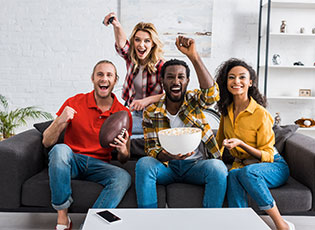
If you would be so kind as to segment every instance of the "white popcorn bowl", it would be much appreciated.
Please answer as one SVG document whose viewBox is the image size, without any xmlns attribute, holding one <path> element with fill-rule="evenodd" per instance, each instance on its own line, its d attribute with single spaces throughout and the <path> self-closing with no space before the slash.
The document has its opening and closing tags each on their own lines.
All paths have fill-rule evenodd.
<svg viewBox="0 0 315 230">
<path fill-rule="evenodd" d="M 159 141 L 163 149 L 164 149 L 168 152 L 174 155 L 182 154 L 186 154 L 196 150 L 199 145 L 201 141 L 202 132 L 201 129 L 197 128 L 188 127 L 184 127 L 182 128 L 177 128 L 165 129 L 158 132 L 158 135 Z M 177 133 L 179 135 L 174 135 Z"/>
</svg>

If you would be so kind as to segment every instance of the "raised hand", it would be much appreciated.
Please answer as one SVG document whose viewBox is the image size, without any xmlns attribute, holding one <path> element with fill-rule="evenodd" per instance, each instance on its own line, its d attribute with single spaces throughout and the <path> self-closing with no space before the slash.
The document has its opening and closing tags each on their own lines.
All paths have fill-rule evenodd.
<svg viewBox="0 0 315 230">
<path fill-rule="evenodd" d="M 176 39 L 176 45 L 178 50 L 190 58 L 193 57 L 197 56 L 198 54 L 196 50 L 195 43 L 194 39 L 185 37 L 183 36 L 178 36 Z"/>
<path fill-rule="evenodd" d="M 115 13 L 113 12 L 109 13 L 109 14 L 105 16 L 103 23 L 105 26 L 109 26 L 111 23 L 113 26 L 117 26 L 121 24 L 120 23 Z"/>
<path fill-rule="evenodd" d="M 72 107 L 68 106 L 66 106 L 63 111 L 59 117 L 60 121 L 59 119 L 60 123 L 64 123 L 68 122 L 68 121 L 73 119 L 75 114 L 77 113 Z"/>
</svg>

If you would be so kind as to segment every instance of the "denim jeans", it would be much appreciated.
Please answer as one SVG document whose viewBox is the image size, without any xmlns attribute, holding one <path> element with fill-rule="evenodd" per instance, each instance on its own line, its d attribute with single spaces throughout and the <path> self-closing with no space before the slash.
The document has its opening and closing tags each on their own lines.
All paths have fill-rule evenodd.
<svg viewBox="0 0 315 230">
<path fill-rule="evenodd" d="M 71 179 L 76 179 L 92 181 L 100 184 L 104 186 L 104 188 L 95 202 L 92 208 L 115 208 L 120 202 L 131 183 L 131 178 L 128 172 L 123 169 L 95 158 L 80 154 L 76 154 L 65 144 L 58 144 L 53 147 L 49 153 L 49 175 L 52 206 L 57 210 L 68 209 L 73 201 L 71 196 L 72 192 L 71 187 Z"/>
<path fill-rule="evenodd" d="M 274 163 L 257 163 L 245 166 L 246 167 L 230 170 L 228 177 L 228 187 L 227 194 L 229 207 L 248 207 L 247 193 L 254 199 L 258 206 L 261 210 L 268 210 L 275 206 L 275 202 L 268 188 L 274 188 L 280 186 L 286 182 L 289 176 L 289 169 L 285 161 L 279 153 L 274 156 Z"/>
<path fill-rule="evenodd" d="M 136 164 L 136 189 L 138 208 L 158 208 L 157 197 L 156 184 L 166 185 L 177 182 L 187 183 L 201 185 L 205 185 L 205 188 L 203 202 L 203 206 L 209 208 L 222 207 L 226 191 L 227 181 L 227 174 L 228 176 L 227 168 L 221 160 L 214 159 L 202 160 L 171 160 L 167 168 L 166 166 L 158 160 L 152 157 L 141 157 Z"/>
<path fill-rule="evenodd" d="M 133 111 L 132 113 L 133 125 L 132 130 L 132 134 L 131 139 L 138 138 L 142 138 L 144 137 L 143 134 L 142 119 L 143 121 L 143 112 L 142 110 L 140 111 Z"/>
</svg>

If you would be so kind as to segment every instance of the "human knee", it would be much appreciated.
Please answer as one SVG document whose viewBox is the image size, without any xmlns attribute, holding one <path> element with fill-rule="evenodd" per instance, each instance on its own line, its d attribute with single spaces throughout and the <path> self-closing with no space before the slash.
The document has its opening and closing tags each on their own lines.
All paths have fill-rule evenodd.
<svg viewBox="0 0 315 230">
<path fill-rule="evenodd" d="M 62 162 L 64 163 L 68 163 L 70 159 L 72 154 L 72 150 L 71 149 L 68 145 L 64 144 L 56 144 L 51 150 L 48 155 L 49 155 L 49 162 L 50 164 L 54 163 L 58 163 Z"/>
<path fill-rule="evenodd" d="M 136 172 L 137 174 L 141 174 L 143 175 L 149 172 L 150 171 L 155 169 L 156 163 L 156 159 L 152 157 L 143 157 L 139 159 L 136 164 Z"/>
<path fill-rule="evenodd" d="M 217 176 L 222 178 L 226 178 L 228 174 L 228 172 L 227 168 L 223 162 L 223 161 L 216 159 L 210 159 L 210 160 L 205 161 L 207 170 L 213 174 L 217 175 Z"/>
<path fill-rule="evenodd" d="M 239 174 L 239 169 L 232 169 L 234 170 L 230 170 L 228 174 L 228 182 L 230 183 L 235 181 L 239 179 L 237 179 Z"/>
<path fill-rule="evenodd" d="M 112 183 L 115 183 L 119 185 L 120 186 L 124 187 L 129 188 L 131 184 L 131 177 L 129 173 L 125 170 L 121 168 L 117 168 L 117 169 L 113 171 L 112 176 Z"/>
<path fill-rule="evenodd" d="M 253 179 L 258 178 L 260 177 L 259 172 L 259 170 L 258 172 L 254 166 L 256 165 L 249 165 L 245 167 L 240 170 L 240 177 L 242 177 L 244 179 Z"/>
<path fill-rule="evenodd" d="M 110 184 L 114 186 L 115 187 L 119 187 L 124 190 L 125 188 L 125 190 L 129 188 L 131 184 L 131 177 L 129 173 L 125 170 L 121 168 L 117 167 L 116 169 L 111 172 L 111 174 L 110 178 L 105 178 L 103 182 L 100 183 L 104 185 L 105 186 L 106 184 Z"/>
</svg>

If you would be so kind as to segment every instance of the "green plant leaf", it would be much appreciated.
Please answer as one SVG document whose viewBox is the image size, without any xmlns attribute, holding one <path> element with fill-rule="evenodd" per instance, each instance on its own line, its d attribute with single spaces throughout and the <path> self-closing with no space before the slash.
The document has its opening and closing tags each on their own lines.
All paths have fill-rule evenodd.
<svg viewBox="0 0 315 230">
<path fill-rule="evenodd" d="M 4 96 L 0 94 L 0 100 L 1 104 L 6 111 L 8 107 L 8 102 L 6 98 L 5 96 L 4 98 Z"/>
<path fill-rule="evenodd" d="M 1 104 L 5 110 L 6 111 L 0 111 L 0 132 L 4 138 L 7 138 L 13 135 L 14 135 L 14 129 L 22 125 L 26 125 L 26 121 L 31 118 L 34 119 L 42 118 L 49 119 L 53 119 L 53 117 L 50 113 L 42 111 L 38 108 L 34 106 L 24 107 L 26 108 L 20 108 L 10 111 L 8 111 L 8 102 L 6 98 L 4 96 L 0 95 L 0 100 Z"/>
</svg>

